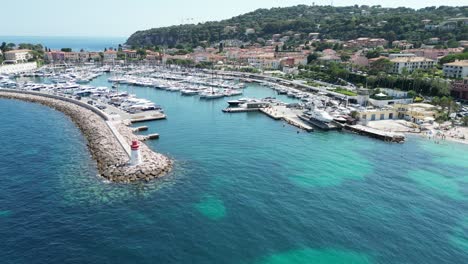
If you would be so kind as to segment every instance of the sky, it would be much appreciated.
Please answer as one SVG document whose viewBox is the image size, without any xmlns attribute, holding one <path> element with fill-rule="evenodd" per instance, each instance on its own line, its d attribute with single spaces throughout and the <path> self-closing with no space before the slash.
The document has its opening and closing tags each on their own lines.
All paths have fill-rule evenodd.
<svg viewBox="0 0 468 264">
<path fill-rule="evenodd" d="M 70 1 L 66 0 L 22 0 L 20 5 L 18 1 L 2 1 L 1 7 L 2 11 L 2 20 L 11 22 L 0 27 L 0 36 L 60 36 L 127 37 L 136 31 L 157 27 L 179 24 L 194 23 L 225 19 L 261 8 L 281 7 L 302 4 L 307 4 L 343 6 L 356 4 L 361 5 L 381 5 L 385 7 L 396 7 L 403 6 L 417 8 L 428 6 L 450 5 L 452 6 L 468 4 L 468 0 L 369 0 L 365 1 L 357 0 L 312 0 L 308 1 L 294 0 L 236 0 L 232 1 L 220 0 L 84 0 Z M 14 10 L 12 13 L 7 10 Z"/>
</svg>

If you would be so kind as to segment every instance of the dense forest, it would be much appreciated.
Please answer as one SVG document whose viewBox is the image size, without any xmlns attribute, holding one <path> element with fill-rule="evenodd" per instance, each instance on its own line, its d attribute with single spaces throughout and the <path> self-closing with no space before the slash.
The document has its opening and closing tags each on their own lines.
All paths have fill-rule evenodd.
<svg viewBox="0 0 468 264">
<path fill-rule="evenodd" d="M 178 45 L 190 47 L 206 44 L 213 44 L 222 40 L 237 39 L 244 41 L 259 42 L 271 38 L 273 34 L 279 34 L 293 36 L 300 33 L 303 39 L 311 32 L 321 33 L 320 38 L 347 40 L 362 37 L 369 37 L 384 38 L 390 41 L 403 39 L 421 43 L 432 37 L 438 37 L 442 40 L 468 40 L 468 26 L 461 21 L 454 22 L 453 28 L 438 28 L 428 29 L 425 25 L 439 25 L 451 18 L 468 17 L 468 6 L 458 7 L 441 6 L 437 7 L 428 7 L 417 10 L 402 7 L 398 8 L 384 8 L 380 6 L 353 6 L 343 7 L 299 5 L 283 8 L 259 9 L 255 11 L 217 22 L 210 22 L 195 24 L 189 24 L 151 29 L 136 32 L 127 40 L 127 44 L 138 47 L 147 46 L 167 46 L 172 47 Z"/>
</svg>

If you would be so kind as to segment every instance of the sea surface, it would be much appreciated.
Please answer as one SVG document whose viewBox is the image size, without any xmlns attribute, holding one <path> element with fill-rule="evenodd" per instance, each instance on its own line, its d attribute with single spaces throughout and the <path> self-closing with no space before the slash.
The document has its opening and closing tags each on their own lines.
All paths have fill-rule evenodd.
<svg viewBox="0 0 468 264">
<path fill-rule="evenodd" d="M 102 51 L 106 48 L 117 48 L 119 44 L 125 43 L 127 37 L 76 37 L 44 36 L 0 36 L 0 43 L 4 42 L 17 44 L 24 43 L 37 44 L 41 44 L 45 47 L 49 48 L 52 50 L 59 50 L 62 48 L 72 48 L 73 51 L 79 51 L 82 49 L 86 51 Z"/>
<path fill-rule="evenodd" d="M 43 106 L 24 102 L 0 99 L 0 143 L 3 152 L 0 161 L 0 263 L 304 263 L 357 264 L 371 263 L 394 264 L 468 263 L 468 147 L 445 142 L 439 145 L 415 136 L 403 144 L 392 144 L 344 132 L 329 132 L 297 133 L 297 129 L 258 113 L 225 114 L 220 111 L 227 106 L 226 99 L 203 101 L 195 97 L 184 97 L 176 93 L 148 88 L 119 87 L 164 106 L 168 120 L 137 124 L 150 126 L 148 133 L 160 133 L 160 140 L 147 142 L 150 147 L 175 159 L 175 168 L 166 178 L 146 184 L 122 185 L 107 183 L 97 177 L 96 165 L 86 148 L 86 142 L 75 125 L 61 113 Z M 248 86 L 243 96 L 258 97 L 275 96 L 274 91 L 260 86 Z M 102 76 L 91 84 L 107 86 L 106 76 Z"/>
</svg>

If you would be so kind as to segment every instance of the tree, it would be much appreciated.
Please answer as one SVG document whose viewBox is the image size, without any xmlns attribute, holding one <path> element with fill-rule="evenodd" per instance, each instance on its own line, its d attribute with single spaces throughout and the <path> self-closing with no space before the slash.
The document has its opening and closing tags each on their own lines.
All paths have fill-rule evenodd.
<svg viewBox="0 0 468 264">
<path fill-rule="evenodd" d="M 138 49 L 137 51 L 137 55 L 139 55 L 141 57 L 145 57 L 146 55 L 146 51 L 143 49 Z"/>
<path fill-rule="evenodd" d="M 219 47 L 218 50 L 219 48 L 219 53 L 222 53 L 224 49 L 224 46 L 222 42 L 219 43 Z"/>
<path fill-rule="evenodd" d="M 380 51 L 376 49 L 372 50 L 371 50 L 367 52 L 366 56 L 368 59 L 375 58 L 379 57 L 380 55 Z"/>
<path fill-rule="evenodd" d="M 307 58 L 307 63 L 309 64 L 314 61 L 318 59 L 318 57 L 319 57 L 317 53 L 314 52 L 314 53 L 309 54 Z"/>
<path fill-rule="evenodd" d="M 277 44 L 275 47 L 275 52 L 279 52 L 279 46 Z"/>
<path fill-rule="evenodd" d="M 450 48 L 458 48 L 460 44 L 454 39 L 452 39 L 447 42 L 447 47 Z"/>
<path fill-rule="evenodd" d="M 72 52 L 72 49 L 70 48 L 62 48 L 61 51 L 64 52 Z"/>
<path fill-rule="evenodd" d="M 6 42 L 2 42 L 1 47 L 0 45 L 0 50 L 3 52 L 7 51 L 6 50 L 7 45 Z"/>
<path fill-rule="evenodd" d="M 381 58 L 372 63 L 370 66 L 371 71 L 369 72 L 372 74 L 377 74 L 378 72 L 382 72 L 386 73 L 390 72 L 393 67 L 393 63 L 388 59 L 384 58 Z"/>
<path fill-rule="evenodd" d="M 417 94 L 414 90 L 410 90 L 409 92 L 408 90 L 408 97 L 413 98 L 414 99 L 417 95 Z"/>
</svg>

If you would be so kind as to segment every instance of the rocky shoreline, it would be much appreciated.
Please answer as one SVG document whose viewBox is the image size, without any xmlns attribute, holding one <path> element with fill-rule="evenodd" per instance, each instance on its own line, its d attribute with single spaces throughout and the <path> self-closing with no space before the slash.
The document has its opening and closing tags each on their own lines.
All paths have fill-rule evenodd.
<svg viewBox="0 0 468 264">
<path fill-rule="evenodd" d="M 162 177 L 171 170 L 173 161 L 161 154 L 155 152 L 148 148 L 145 144 L 141 144 L 142 164 L 135 166 L 128 166 L 129 157 L 127 153 L 104 119 L 94 112 L 71 102 L 39 95 L 12 91 L 0 91 L 0 98 L 13 99 L 37 103 L 50 107 L 64 113 L 78 126 L 87 140 L 88 148 L 96 161 L 100 176 L 110 181 L 120 183 L 129 183 L 139 181 L 149 181 L 155 178 Z M 131 140 L 136 138 L 131 129 L 120 121 L 111 123 L 125 140 L 128 145 L 130 145 Z"/>
</svg>

